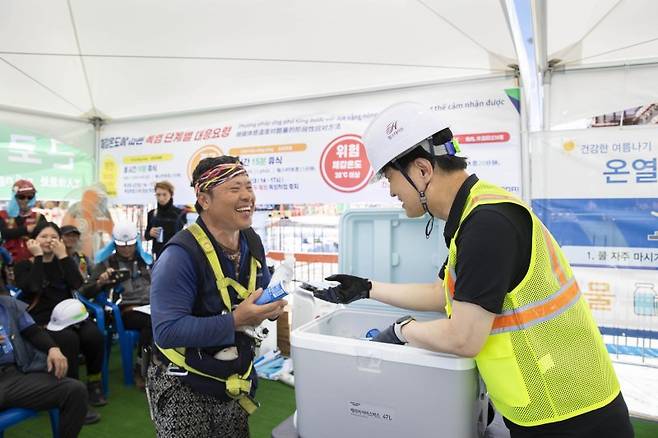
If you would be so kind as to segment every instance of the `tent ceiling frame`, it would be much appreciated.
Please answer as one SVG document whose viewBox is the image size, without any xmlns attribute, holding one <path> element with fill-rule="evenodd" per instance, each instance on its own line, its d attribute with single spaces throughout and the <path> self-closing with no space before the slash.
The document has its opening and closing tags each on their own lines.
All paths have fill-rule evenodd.
<svg viewBox="0 0 658 438">
<path fill-rule="evenodd" d="M 86 123 L 89 123 L 89 119 L 82 117 L 71 116 L 63 114 L 37 110 L 12 106 L 10 105 L 4 105 L 0 104 L 0 111 L 12 112 L 26 115 L 43 117 L 66 121 Z"/>
<path fill-rule="evenodd" d="M 78 54 L 68 53 L 46 52 L 2 51 L 0 51 L 0 55 L 45 56 L 85 58 L 116 59 L 172 60 L 222 61 L 243 62 L 284 63 L 321 64 L 394 67 L 417 68 L 443 69 L 454 70 L 479 70 L 489 72 L 502 72 L 506 70 L 478 67 L 447 65 L 423 64 L 395 63 L 386 62 L 337 60 L 305 59 L 263 58 L 225 57 L 201 56 L 154 55 L 101 54 L 83 53 Z"/>
</svg>

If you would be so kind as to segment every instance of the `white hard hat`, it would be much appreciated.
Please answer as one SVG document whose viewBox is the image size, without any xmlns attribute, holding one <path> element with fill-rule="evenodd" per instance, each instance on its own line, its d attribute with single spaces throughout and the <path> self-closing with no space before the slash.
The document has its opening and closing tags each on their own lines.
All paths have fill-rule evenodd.
<svg viewBox="0 0 658 438">
<path fill-rule="evenodd" d="M 52 312 L 50 320 L 46 328 L 51 331 L 60 331 L 69 326 L 80 322 L 84 320 L 88 317 L 88 313 L 83 303 L 76 299 L 72 298 L 61 301 L 58 305 L 56 305 Z"/>
<path fill-rule="evenodd" d="M 119 246 L 124 246 L 131 245 L 135 244 L 137 240 L 138 234 L 137 228 L 135 224 L 131 222 L 119 222 L 114 225 L 112 235 L 116 245 Z"/>
<path fill-rule="evenodd" d="M 401 156 L 417 146 L 422 146 L 432 155 L 454 154 L 454 150 L 446 149 L 445 145 L 434 146 L 431 142 L 425 141 L 448 126 L 435 111 L 430 110 L 428 106 L 413 102 L 401 102 L 393 105 L 383 110 L 368 126 L 363 136 L 368 158 L 374 173 L 371 183 L 381 178 L 381 171 L 387 163 Z"/>
</svg>

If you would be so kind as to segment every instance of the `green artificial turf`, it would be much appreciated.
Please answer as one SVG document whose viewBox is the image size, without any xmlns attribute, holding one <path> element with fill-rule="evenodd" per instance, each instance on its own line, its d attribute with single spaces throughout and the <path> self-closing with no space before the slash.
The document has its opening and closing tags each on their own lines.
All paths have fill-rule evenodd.
<svg viewBox="0 0 658 438">
<path fill-rule="evenodd" d="M 145 394 L 132 387 L 123 385 L 118 351 L 114 350 L 110 363 L 110 396 L 108 405 L 98 409 L 103 419 L 97 424 L 83 427 L 80 438 L 148 438 L 155 437 L 155 431 L 149 416 Z M 283 384 L 260 379 L 257 398 L 261 404 L 261 408 L 250 417 L 251 438 L 270 438 L 272 430 L 292 414 L 295 409 L 294 389 Z M 49 420 L 47 413 L 42 413 L 39 417 L 28 420 L 5 431 L 5 438 L 47 438 L 51 436 Z M 632 419 L 636 438 L 658 438 L 658 423 L 644 420 Z"/>
<path fill-rule="evenodd" d="M 96 409 L 103 416 L 99 423 L 83 427 L 80 438 L 150 438 L 155 437 L 155 430 L 149 416 L 145 394 L 132 386 L 125 386 L 122 382 L 122 372 L 117 348 L 113 352 L 110 362 L 110 392 L 108 405 Z M 272 430 L 294 412 L 295 406 L 294 389 L 284 384 L 260 379 L 257 397 L 262 406 L 250 419 L 251 438 L 270 438 Z M 37 417 L 23 422 L 6 430 L 4 438 L 51 438 L 51 432 L 48 414 L 43 412 Z M 81 371 L 85 370 L 83 365 Z"/>
</svg>

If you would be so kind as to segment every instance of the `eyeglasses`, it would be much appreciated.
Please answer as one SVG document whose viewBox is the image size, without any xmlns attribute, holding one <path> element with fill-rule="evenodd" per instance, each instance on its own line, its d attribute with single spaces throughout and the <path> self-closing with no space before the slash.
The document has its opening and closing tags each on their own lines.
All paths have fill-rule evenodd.
<svg viewBox="0 0 658 438">
<path fill-rule="evenodd" d="M 21 200 L 32 200 L 34 197 L 34 195 L 16 195 L 16 199 Z"/>
</svg>

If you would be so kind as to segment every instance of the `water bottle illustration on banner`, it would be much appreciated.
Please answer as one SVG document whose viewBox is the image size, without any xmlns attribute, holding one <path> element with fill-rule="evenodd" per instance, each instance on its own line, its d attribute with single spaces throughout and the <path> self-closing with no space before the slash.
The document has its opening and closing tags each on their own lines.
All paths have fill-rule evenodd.
<svg viewBox="0 0 658 438">
<path fill-rule="evenodd" d="M 294 276 L 294 269 L 295 259 L 292 254 L 287 254 L 281 264 L 277 267 L 272 275 L 269 285 L 263 292 L 261 296 L 254 302 L 260 305 L 270 303 L 281 299 L 293 291 L 292 281 Z"/>
<path fill-rule="evenodd" d="M 654 316 L 658 315 L 658 294 L 655 290 L 655 286 L 653 283 L 645 282 L 639 282 L 634 284 L 636 286 L 633 297 L 634 307 L 634 312 L 636 315 L 647 316 Z"/>
</svg>

